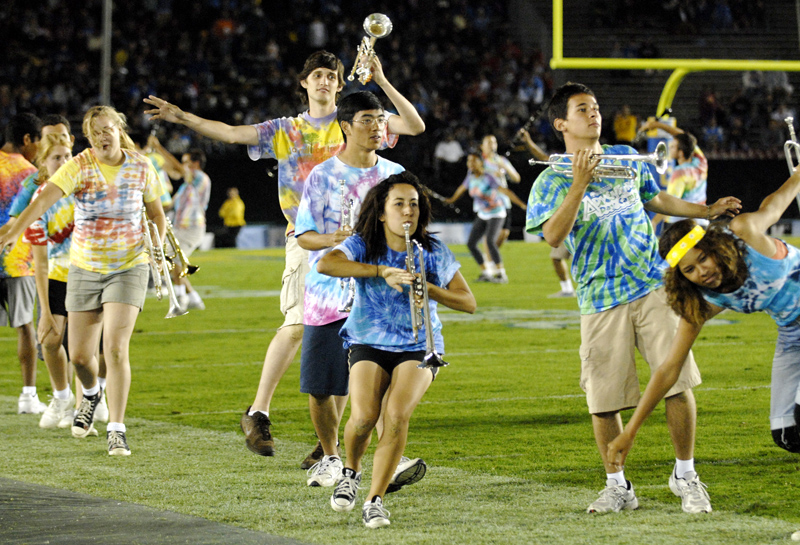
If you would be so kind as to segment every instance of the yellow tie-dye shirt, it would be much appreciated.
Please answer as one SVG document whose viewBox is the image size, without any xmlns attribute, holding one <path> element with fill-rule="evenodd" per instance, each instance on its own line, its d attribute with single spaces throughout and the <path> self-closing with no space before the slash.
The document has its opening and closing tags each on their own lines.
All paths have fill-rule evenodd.
<svg viewBox="0 0 800 545">
<path fill-rule="evenodd" d="M 110 172 L 105 164 L 103 171 L 114 174 L 107 179 L 94 155 L 93 149 L 89 148 L 76 156 L 62 167 L 50 178 L 50 182 L 57 186 L 67 195 L 75 194 L 75 223 L 70 254 L 70 263 L 85 270 L 106 274 L 147 263 L 143 238 L 142 209 L 145 202 L 151 202 L 160 198 L 162 189 L 153 165 L 147 157 L 135 151 L 123 150 L 125 158 L 121 166 Z"/>
</svg>

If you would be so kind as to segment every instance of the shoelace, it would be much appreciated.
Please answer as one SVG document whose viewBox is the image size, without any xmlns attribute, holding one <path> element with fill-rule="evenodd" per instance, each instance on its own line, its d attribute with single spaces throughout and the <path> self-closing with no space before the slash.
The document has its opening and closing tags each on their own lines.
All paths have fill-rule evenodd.
<svg viewBox="0 0 800 545">
<path fill-rule="evenodd" d="M 116 432 L 112 431 L 109 435 L 109 443 L 110 441 L 109 447 L 110 449 L 121 448 L 127 448 L 127 445 L 124 436 L 121 432 Z"/>
<path fill-rule="evenodd" d="M 93 403 L 85 396 L 81 401 L 81 403 L 78 412 L 75 417 L 75 421 L 81 424 L 84 428 L 88 428 L 92 424 L 93 420 Z"/>
<path fill-rule="evenodd" d="M 388 518 L 390 514 L 382 505 L 376 502 L 371 502 L 368 506 L 366 511 L 366 515 L 367 521 L 377 517 Z"/>
<path fill-rule="evenodd" d="M 257 413 L 256 418 L 256 424 L 258 428 L 261 435 L 264 436 L 269 437 L 270 435 L 269 427 L 271 423 L 267 417 L 261 413 Z"/>
<path fill-rule="evenodd" d="M 626 487 L 622 485 L 618 485 L 614 486 L 608 487 L 599 493 L 600 497 L 609 496 L 617 503 L 624 500 L 624 495 L 627 491 Z"/>
<path fill-rule="evenodd" d="M 330 457 L 323 457 L 323 459 L 316 463 L 308 470 L 307 474 L 312 475 L 317 474 L 321 474 L 327 470 L 333 461 Z"/>
<path fill-rule="evenodd" d="M 355 477 L 343 477 L 339 482 L 337 486 L 335 496 L 338 497 L 344 497 L 353 498 L 357 495 L 357 491 L 359 488 L 359 480 Z"/>
<path fill-rule="evenodd" d="M 708 497 L 707 490 L 707 485 L 699 480 L 699 477 L 694 477 L 693 479 L 687 482 L 686 491 L 687 491 L 686 495 L 690 498 L 691 501 L 705 501 Z"/>
</svg>

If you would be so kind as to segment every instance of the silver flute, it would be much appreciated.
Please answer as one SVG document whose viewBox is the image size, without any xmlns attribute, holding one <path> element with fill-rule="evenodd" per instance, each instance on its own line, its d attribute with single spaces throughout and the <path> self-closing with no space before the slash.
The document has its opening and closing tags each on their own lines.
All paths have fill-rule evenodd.
<svg viewBox="0 0 800 545">
<path fill-rule="evenodd" d="M 436 350 L 431 319 L 428 292 L 425 269 L 424 251 L 422 246 L 418 241 L 410 239 L 410 224 L 403 224 L 407 255 L 406 260 L 406 270 L 415 277 L 409 292 L 409 300 L 412 328 L 415 342 L 418 341 L 420 327 L 424 324 L 426 340 L 426 354 L 418 368 L 437 368 L 449 365 Z M 417 251 L 420 270 L 417 275 L 415 261 L 415 246 Z M 421 297 L 423 305 L 421 310 L 417 305 L 417 301 Z"/>
</svg>

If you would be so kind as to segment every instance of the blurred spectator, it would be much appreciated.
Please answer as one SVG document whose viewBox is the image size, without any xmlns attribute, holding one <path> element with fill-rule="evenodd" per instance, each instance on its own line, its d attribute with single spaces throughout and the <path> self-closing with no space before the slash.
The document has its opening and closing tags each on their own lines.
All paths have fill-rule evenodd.
<svg viewBox="0 0 800 545">
<path fill-rule="evenodd" d="M 221 206 L 218 212 L 219 217 L 223 219 L 224 228 L 217 233 L 215 241 L 215 246 L 220 247 L 236 247 L 236 241 L 238 233 L 242 227 L 246 224 L 244 217 L 245 211 L 245 205 L 239 195 L 238 187 L 230 187 L 227 191 L 227 198 Z"/>
<path fill-rule="evenodd" d="M 451 190 L 458 184 L 463 176 L 461 162 L 465 155 L 463 148 L 460 143 L 456 140 L 452 130 L 445 130 L 444 138 L 437 143 L 434 151 L 435 167 L 435 177 L 440 180 L 441 184 Z"/>
<path fill-rule="evenodd" d="M 631 145 L 635 138 L 637 133 L 638 119 L 631 111 L 629 106 L 626 104 L 615 114 L 613 127 L 617 144 Z"/>
<path fill-rule="evenodd" d="M 717 152 L 721 150 L 725 139 L 724 130 L 718 125 L 716 117 L 712 117 L 702 129 L 702 137 L 703 147 L 708 149 L 710 151 Z"/>
</svg>

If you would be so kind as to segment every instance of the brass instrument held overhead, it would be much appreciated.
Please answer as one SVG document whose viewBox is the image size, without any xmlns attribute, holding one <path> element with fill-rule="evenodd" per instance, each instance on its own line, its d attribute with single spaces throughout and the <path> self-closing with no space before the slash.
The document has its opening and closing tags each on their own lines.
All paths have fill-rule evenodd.
<svg viewBox="0 0 800 545">
<path fill-rule="evenodd" d="M 368 36 L 364 36 L 357 49 L 357 53 L 353 68 L 347 79 L 352 82 L 356 73 L 362 85 L 367 84 L 372 78 L 371 64 L 375 56 L 374 45 L 377 39 L 386 37 L 391 33 L 393 26 L 391 20 L 386 15 L 379 13 L 373 13 L 366 18 L 363 24 L 363 28 Z"/>
<path fill-rule="evenodd" d="M 163 245 L 155 223 L 147 217 L 146 210 L 142 207 L 142 221 L 145 244 L 156 292 L 157 299 L 161 300 L 163 296 L 162 288 L 166 287 L 170 305 L 166 317 L 167 319 L 187 314 L 188 311 L 181 309 L 176 297 L 170 275 L 171 264 L 165 255 Z"/>
<path fill-rule="evenodd" d="M 784 119 L 788 126 L 790 139 L 785 142 L 784 149 L 786 159 L 790 174 L 790 176 L 794 174 L 795 168 L 800 167 L 800 141 L 798 143 L 793 123 L 794 118 L 790 116 Z M 800 205 L 800 193 L 796 198 L 799 207 Z M 797 163 L 796 165 L 792 157 L 792 152 L 793 150 Z"/>
<path fill-rule="evenodd" d="M 599 154 L 591 157 L 598 158 L 602 161 L 623 161 L 646 162 L 654 165 L 658 174 L 665 174 L 669 165 L 669 155 L 667 146 L 663 141 L 658 143 L 655 151 L 650 154 L 641 155 L 635 154 L 629 155 Z M 637 176 L 635 169 L 629 166 L 612 164 L 605 164 L 601 162 L 594 170 L 594 179 L 612 178 L 617 179 L 633 179 Z M 539 164 L 548 165 L 559 175 L 570 177 L 574 174 L 570 162 L 564 162 L 573 158 L 573 154 L 553 154 L 545 161 L 530 159 L 528 163 L 532 165 Z"/>
<path fill-rule="evenodd" d="M 420 327 L 424 324 L 426 341 L 426 354 L 421 363 L 416 367 L 423 368 L 437 368 L 449 365 L 436 350 L 430 312 L 423 247 L 419 242 L 410 238 L 410 223 L 403 224 L 407 254 L 406 259 L 406 270 L 413 275 L 415 279 L 409 291 L 409 301 L 413 334 L 416 343 L 418 340 Z M 415 261 L 418 256 L 420 271 L 417 275 Z M 417 298 L 422 298 L 422 310 L 417 305 Z M 414 250 L 415 246 L 418 251 L 417 257 Z"/>
</svg>

